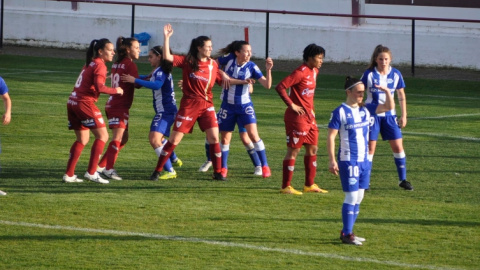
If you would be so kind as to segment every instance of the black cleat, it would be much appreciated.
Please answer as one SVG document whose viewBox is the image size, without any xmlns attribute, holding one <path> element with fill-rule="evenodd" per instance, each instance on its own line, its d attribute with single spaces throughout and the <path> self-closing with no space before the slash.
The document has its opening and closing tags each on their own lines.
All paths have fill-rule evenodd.
<svg viewBox="0 0 480 270">
<path fill-rule="evenodd" d="M 221 181 L 227 181 L 227 178 L 223 176 L 222 175 L 220 172 L 216 173 L 218 172 L 214 172 L 212 177 L 214 180 Z"/>
<path fill-rule="evenodd" d="M 401 180 L 403 181 L 400 181 L 399 186 L 400 187 L 406 190 L 412 190 L 414 189 L 410 182 L 405 180 Z"/>
<path fill-rule="evenodd" d="M 150 180 L 154 181 L 158 181 L 159 179 L 160 174 L 162 173 L 155 170 L 150 177 Z"/>
</svg>

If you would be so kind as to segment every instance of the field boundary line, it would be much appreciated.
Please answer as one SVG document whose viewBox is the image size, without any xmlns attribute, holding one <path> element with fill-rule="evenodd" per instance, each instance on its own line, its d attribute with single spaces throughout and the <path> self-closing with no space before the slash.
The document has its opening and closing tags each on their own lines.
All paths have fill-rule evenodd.
<svg viewBox="0 0 480 270">
<path fill-rule="evenodd" d="M 440 119 L 449 118 L 462 117 L 479 116 L 480 116 L 480 113 L 475 113 L 471 114 L 463 114 L 449 115 L 439 116 L 421 117 L 413 117 L 407 119 L 409 120 L 415 120 L 432 119 Z"/>
<path fill-rule="evenodd" d="M 263 246 L 222 241 L 210 240 L 192 237 L 172 236 L 149 233 L 123 231 L 104 229 L 99 229 L 76 227 L 71 226 L 53 225 L 40 224 L 36 223 L 18 222 L 4 220 L 0 220 L 0 224 L 11 226 L 17 226 L 35 228 L 58 230 L 64 230 L 81 232 L 105 234 L 124 236 L 135 236 L 162 240 L 190 242 L 229 247 L 234 247 L 269 252 L 276 252 L 288 254 L 311 256 L 332 259 L 336 259 L 345 261 L 364 262 L 400 267 L 411 268 L 443 270 L 455 270 L 459 268 L 451 268 L 439 267 L 428 265 L 409 264 L 405 263 L 390 261 L 384 261 L 368 258 L 344 256 L 335 254 L 305 251 L 294 249 L 271 248 Z"/>
</svg>

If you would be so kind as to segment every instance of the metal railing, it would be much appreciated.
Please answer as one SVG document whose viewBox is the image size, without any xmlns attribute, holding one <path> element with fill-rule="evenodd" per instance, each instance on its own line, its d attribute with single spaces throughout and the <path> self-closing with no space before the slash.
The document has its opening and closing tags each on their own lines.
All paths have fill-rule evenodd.
<svg viewBox="0 0 480 270">
<path fill-rule="evenodd" d="M 131 35 L 133 38 L 135 26 L 135 7 L 138 6 L 157 7 L 166 8 L 191 9 L 208 10 L 220 11 L 241 12 L 264 13 L 266 14 L 265 27 L 266 41 L 265 56 L 268 57 L 270 19 L 269 18 L 270 14 L 300 15 L 307 16 L 339 17 L 360 18 L 382 19 L 399 20 L 407 20 L 411 21 L 411 71 L 413 76 L 415 72 L 415 22 L 420 21 L 458 22 L 469 23 L 480 23 L 480 20 L 462 19 L 433 18 L 429 17 L 388 16 L 378 15 L 365 15 L 349 14 L 329 13 L 307 12 L 280 10 L 274 10 L 237 8 L 202 6 L 176 5 L 172 4 L 158 4 L 150 3 L 128 2 L 80 0 L 48 0 L 50 1 L 79 3 L 102 4 L 127 5 L 131 6 Z M 3 0 L 1 0 L 0 50 L 3 45 L 3 10 L 4 12 Z"/>
</svg>

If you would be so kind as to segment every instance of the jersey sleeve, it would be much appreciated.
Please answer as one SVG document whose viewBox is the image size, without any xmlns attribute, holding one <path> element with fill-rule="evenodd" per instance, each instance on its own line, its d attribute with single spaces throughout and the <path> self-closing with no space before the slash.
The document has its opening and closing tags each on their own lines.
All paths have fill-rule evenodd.
<svg viewBox="0 0 480 270">
<path fill-rule="evenodd" d="M 401 89 L 406 87 L 402 74 L 398 71 L 397 74 L 399 76 L 398 83 L 396 87 L 396 89 Z"/>
<path fill-rule="evenodd" d="M 164 72 L 160 70 L 161 71 L 156 72 L 154 76 L 155 76 L 155 80 L 153 82 L 151 81 L 147 81 L 139 79 L 135 79 L 135 83 L 147 88 L 154 90 L 156 90 L 161 89 L 167 77 L 166 76 Z"/>
<path fill-rule="evenodd" d="M 264 76 L 259 67 L 254 63 L 253 63 L 251 71 L 252 75 L 253 78 L 257 80 L 260 78 L 262 78 Z"/>
<path fill-rule="evenodd" d="M 112 95 L 117 93 L 116 89 L 114 88 L 109 87 L 105 86 L 107 70 L 106 66 L 96 65 L 95 64 L 94 75 L 94 87 L 98 92 Z"/>
<path fill-rule="evenodd" d="M 361 78 L 360 79 L 363 83 L 365 86 L 366 88 L 368 84 L 368 75 L 370 72 L 370 70 L 366 70 L 363 74 Z"/>
<path fill-rule="evenodd" d="M 330 119 L 328 126 L 328 128 L 332 129 L 339 130 L 341 126 L 340 114 L 339 113 L 337 108 L 336 110 L 332 111 Z"/>
<path fill-rule="evenodd" d="M 223 66 L 227 64 L 230 59 L 232 59 L 232 55 L 235 55 L 231 53 L 228 54 L 223 56 L 220 56 L 217 60 L 220 66 Z"/>
<path fill-rule="evenodd" d="M 285 78 L 277 85 L 275 89 L 282 99 L 287 106 L 290 106 L 293 102 L 288 95 L 286 91 L 287 89 L 296 84 L 300 82 L 301 82 L 302 76 L 302 75 L 301 71 L 297 69 L 292 73 Z"/>
<path fill-rule="evenodd" d="M 3 95 L 9 92 L 8 88 L 3 78 L 0 77 L 0 95 Z"/>
<path fill-rule="evenodd" d="M 378 106 L 378 104 L 374 103 L 369 103 L 365 105 L 366 109 L 369 111 L 370 115 L 376 115 L 376 110 Z"/>
<path fill-rule="evenodd" d="M 174 59 L 173 60 L 173 66 L 176 67 L 182 68 L 184 67 L 186 63 L 185 62 L 185 56 L 175 55 L 173 55 Z"/>
</svg>

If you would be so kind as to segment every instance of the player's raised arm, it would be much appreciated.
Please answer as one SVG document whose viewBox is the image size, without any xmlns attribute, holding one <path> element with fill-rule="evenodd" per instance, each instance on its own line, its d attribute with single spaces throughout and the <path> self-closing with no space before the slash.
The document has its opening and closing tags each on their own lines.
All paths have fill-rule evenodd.
<svg viewBox="0 0 480 270">
<path fill-rule="evenodd" d="M 163 54 L 163 58 L 168 61 L 173 62 L 173 56 L 170 52 L 169 41 L 170 38 L 173 34 L 173 29 L 171 25 L 170 24 L 166 24 L 164 27 L 164 39 Z"/>
</svg>

